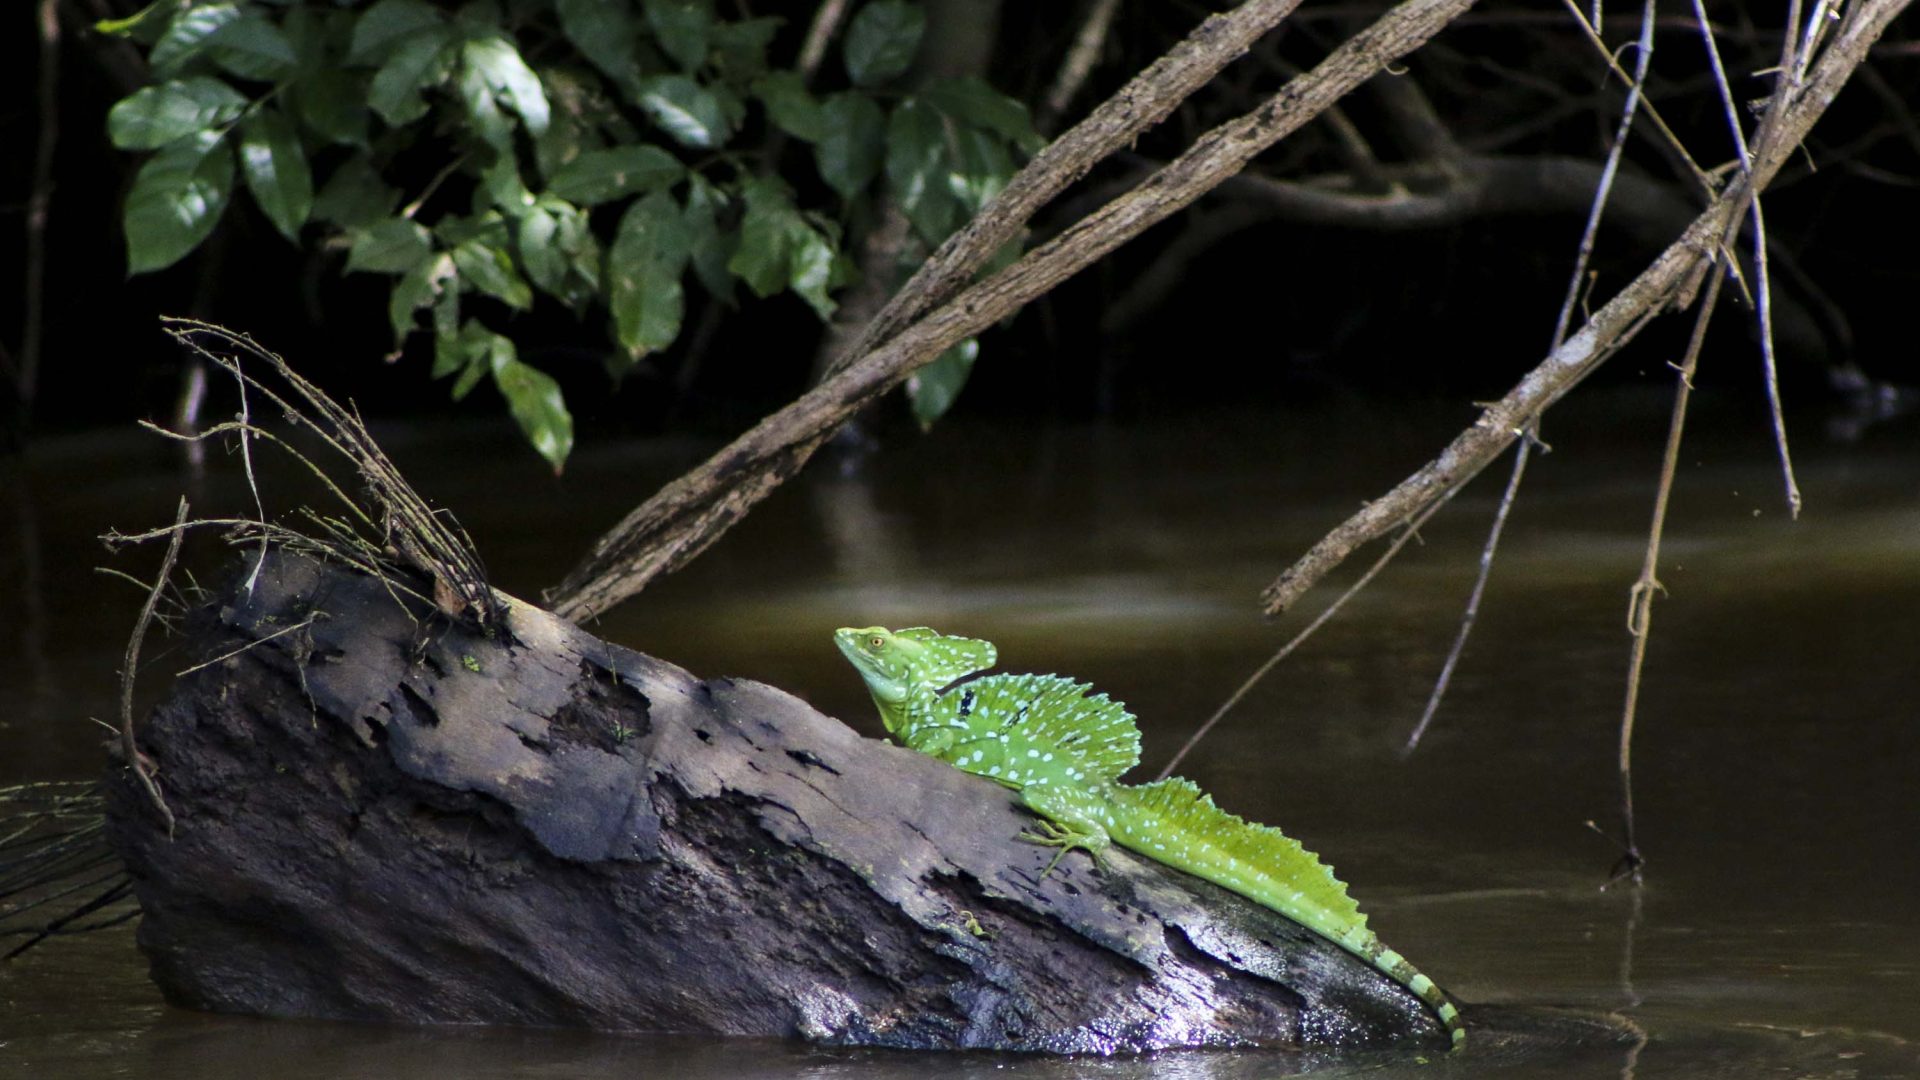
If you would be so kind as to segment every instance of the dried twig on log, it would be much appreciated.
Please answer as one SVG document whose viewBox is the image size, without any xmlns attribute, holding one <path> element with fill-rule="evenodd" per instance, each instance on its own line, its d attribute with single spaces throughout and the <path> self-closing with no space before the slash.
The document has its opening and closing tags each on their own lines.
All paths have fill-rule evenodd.
<svg viewBox="0 0 1920 1080">
<path fill-rule="evenodd" d="M 185 533 L 185 524 L 189 507 L 186 498 L 179 499 L 176 518 L 162 562 L 130 636 L 122 666 L 119 718 L 120 749 L 126 766 L 136 778 L 150 805 L 161 819 L 170 838 L 176 824 L 173 814 L 153 779 L 154 769 L 138 749 L 133 718 L 133 689 L 142 645 L 158 604 L 175 565 Z"/>
</svg>

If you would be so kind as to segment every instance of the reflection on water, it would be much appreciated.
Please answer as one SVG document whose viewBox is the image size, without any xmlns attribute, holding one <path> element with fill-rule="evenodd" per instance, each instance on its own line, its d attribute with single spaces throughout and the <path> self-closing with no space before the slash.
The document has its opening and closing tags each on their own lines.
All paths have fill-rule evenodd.
<svg viewBox="0 0 1920 1080">
<path fill-rule="evenodd" d="M 56 946 L 0 971 L 0 1074 L 20 1062 L 33 1077 L 169 1077 L 286 1076 L 828 1076 L 1001 1074 L 1240 1077 L 1309 1068 L 1381 1076 L 1619 1077 L 1920 1076 L 1920 858 L 1920 767 L 1920 503 L 1913 466 L 1920 430 L 1885 430 L 1844 451 L 1804 439 L 1797 447 L 1809 511 L 1788 522 L 1759 418 L 1701 414 L 1675 498 L 1635 764 L 1650 882 L 1643 891 L 1596 889 L 1616 852 L 1582 824 L 1613 813 L 1613 743 L 1626 656 L 1625 590 L 1639 567 L 1664 404 L 1612 399 L 1556 413 L 1552 453 L 1534 462 L 1453 692 L 1417 755 L 1397 757 L 1447 649 L 1501 478 L 1473 487 L 1368 591 L 1249 697 L 1182 768 L 1233 810 L 1284 826 L 1333 861 L 1394 944 L 1480 1011 L 1481 1032 L 1465 1059 L 1430 1063 L 1211 1053 L 1098 1063 L 823 1051 L 789 1043 L 265 1022 L 190 1014 L 161 1003 L 125 928 Z M 1093 680 L 1142 716 L 1149 771 L 1313 610 L 1270 624 L 1257 617 L 1257 590 L 1328 527 L 1411 470 L 1468 415 L 1451 403 L 1377 410 L 1165 420 L 1126 429 L 949 425 L 930 439 L 904 438 L 851 477 L 825 461 L 780 492 L 718 548 L 595 630 L 704 673 L 764 678 L 877 735 L 864 692 L 827 640 L 834 625 L 924 623 L 994 639 L 1009 670 L 1058 670 Z M 101 759 L 92 718 L 113 716 L 117 659 L 140 594 L 131 584 L 96 574 L 94 533 L 160 522 L 183 487 L 202 513 L 247 504 L 234 461 L 188 482 L 168 449 L 119 433 L 51 439 L 0 471 L 0 781 L 89 774 Z M 532 597 L 636 498 L 699 457 L 701 445 L 586 446 L 557 482 L 503 430 L 443 427 L 379 432 L 418 487 L 462 517 L 504 589 Z M 145 693 L 185 662 L 153 641 Z M 151 572 L 157 550 L 113 562 L 135 576 Z M 204 550 L 189 565 L 204 580 L 224 556 Z M 282 474 L 268 491 L 306 490 Z"/>
</svg>

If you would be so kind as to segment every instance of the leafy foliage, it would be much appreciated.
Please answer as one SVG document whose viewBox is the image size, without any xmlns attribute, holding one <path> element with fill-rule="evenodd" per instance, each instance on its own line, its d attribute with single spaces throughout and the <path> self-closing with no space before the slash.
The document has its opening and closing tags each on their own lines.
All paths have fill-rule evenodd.
<svg viewBox="0 0 1920 1080">
<path fill-rule="evenodd" d="M 908 86 L 926 22 L 916 0 L 867 0 L 849 22 L 823 96 L 772 54 L 780 17 L 726 18 L 711 0 L 376 0 L 368 5 L 316 0 L 159 0 L 135 16 L 96 27 L 145 47 L 155 80 L 112 107 L 107 132 L 117 148 L 145 153 L 123 212 L 131 273 L 159 271 L 186 257 L 212 233 L 230 204 L 238 176 L 258 211 L 290 242 L 345 253 L 344 272 L 387 275 L 396 353 L 418 329 L 433 335 L 433 376 L 451 379 L 456 399 L 489 378 L 534 447 L 559 470 L 573 445 L 572 420 L 556 380 L 524 362 L 498 325 L 542 302 L 608 315 L 613 377 L 681 338 L 689 273 L 714 303 L 735 303 L 740 282 L 754 298 L 792 292 L 825 321 L 853 274 L 849 235 L 875 197 L 892 198 L 912 222 L 918 256 L 944 239 L 999 189 L 1037 142 L 1024 107 L 975 78 Z M 928 425 L 946 410 L 963 384 L 978 346 L 968 341 L 918 375 L 909 390 L 916 418 Z M 792 139 L 806 152 L 777 153 Z"/>
</svg>

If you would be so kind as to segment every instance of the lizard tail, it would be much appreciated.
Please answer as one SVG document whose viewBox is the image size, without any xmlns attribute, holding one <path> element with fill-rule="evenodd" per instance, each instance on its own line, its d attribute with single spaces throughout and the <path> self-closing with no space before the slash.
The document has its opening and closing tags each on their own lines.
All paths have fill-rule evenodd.
<svg viewBox="0 0 1920 1080">
<path fill-rule="evenodd" d="M 1452 1050 L 1458 1050 L 1463 1046 L 1466 1038 L 1465 1024 L 1457 1006 L 1435 983 L 1397 952 L 1385 946 L 1376 939 L 1366 956 L 1378 969 L 1422 999 L 1435 1013 L 1449 1034 Z"/>
<path fill-rule="evenodd" d="M 1115 842 L 1151 858 L 1212 881 L 1272 909 L 1350 951 L 1419 997 L 1436 1013 L 1456 1049 L 1464 1043 L 1466 1029 L 1457 1007 L 1430 979 L 1376 937 L 1346 887 L 1318 857 L 1278 829 L 1247 821 L 1218 807 L 1191 782 L 1177 777 L 1140 786 L 1114 785 L 1106 791 L 1113 814 L 1105 819 Z"/>
</svg>

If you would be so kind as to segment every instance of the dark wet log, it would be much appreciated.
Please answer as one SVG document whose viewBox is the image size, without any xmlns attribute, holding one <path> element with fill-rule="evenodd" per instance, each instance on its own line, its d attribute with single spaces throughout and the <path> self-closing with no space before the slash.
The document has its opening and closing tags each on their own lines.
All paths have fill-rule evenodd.
<svg viewBox="0 0 1920 1080">
<path fill-rule="evenodd" d="M 278 554 L 253 591 L 200 614 L 189 648 L 203 658 L 243 650 L 179 681 L 140 737 L 178 821 L 171 841 L 124 768 L 109 783 L 109 828 L 136 881 L 153 976 L 172 1000 L 192 1007 L 276 1016 L 583 1026 L 613 1030 L 792 1035 L 834 1044 L 1107 1052 L 1203 1045 L 1446 1043 L 1419 1001 L 1343 952 L 1272 913 L 1201 881 L 1119 851 L 1101 880 L 1077 854 L 1043 883 L 1037 878 L 1050 853 L 1014 839 L 1031 821 L 1000 787 L 855 732 L 772 686 L 707 679 L 602 641 L 532 606 L 510 605 L 511 640 L 490 640 L 399 602 L 377 579 Z"/>
</svg>

